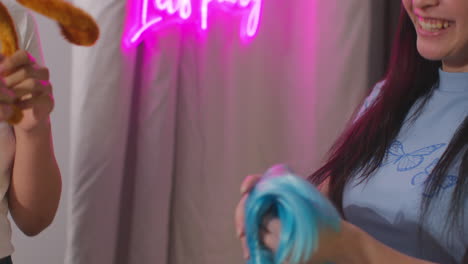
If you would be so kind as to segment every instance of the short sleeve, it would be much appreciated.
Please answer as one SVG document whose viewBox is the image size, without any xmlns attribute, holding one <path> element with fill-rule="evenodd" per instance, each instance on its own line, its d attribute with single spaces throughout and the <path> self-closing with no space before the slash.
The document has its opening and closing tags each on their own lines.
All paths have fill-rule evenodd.
<svg viewBox="0 0 468 264">
<path fill-rule="evenodd" d="M 33 56 L 36 60 L 38 64 L 44 65 L 44 60 L 42 52 L 42 49 L 38 32 L 36 22 L 32 14 L 26 11 L 23 23 L 23 25 L 19 25 L 20 33 L 22 35 L 22 39 L 21 48 L 25 50 Z"/>
<path fill-rule="evenodd" d="M 15 1 L 10 0 L 6 0 L 1 2 L 5 4 L 15 24 L 16 30 L 18 36 L 19 44 L 19 48 L 25 50 L 33 56 L 36 60 L 38 64 L 44 65 L 44 61 L 41 46 L 37 28 L 37 25 L 32 13 L 22 6 Z"/>
</svg>

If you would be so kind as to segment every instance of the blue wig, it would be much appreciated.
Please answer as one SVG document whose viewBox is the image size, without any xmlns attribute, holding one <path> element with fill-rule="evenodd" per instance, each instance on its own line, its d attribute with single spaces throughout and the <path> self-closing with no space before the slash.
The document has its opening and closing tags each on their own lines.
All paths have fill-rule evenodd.
<svg viewBox="0 0 468 264">
<path fill-rule="evenodd" d="M 338 232 L 340 225 L 340 217 L 334 206 L 310 183 L 294 174 L 285 165 L 276 165 L 266 172 L 250 193 L 245 205 L 245 227 L 247 243 L 250 254 L 249 264 L 278 264 L 287 261 L 291 264 L 305 263 L 311 258 L 318 246 L 319 241 L 319 231 L 324 228 L 329 228 Z M 272 217 L 280 219 L 281 227 L 280 240 L 276 253 L 265 246 L 261 240 L 261 230 L 267 220 Z"/>
</svg>

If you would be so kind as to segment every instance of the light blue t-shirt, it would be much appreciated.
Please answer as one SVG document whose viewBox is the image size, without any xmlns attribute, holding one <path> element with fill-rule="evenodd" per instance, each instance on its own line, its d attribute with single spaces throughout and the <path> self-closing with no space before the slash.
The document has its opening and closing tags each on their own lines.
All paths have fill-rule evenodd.
<svg viewBox="0 0 468 264">
<path fill-rule="evenodd" d="M 399 134 L 387 152 L 386 158 L 370 180 L 357 185 L 358 180 L 353 180 L 345 187 L 343 199 L 344 213 L 348 221 L 364 230 L 381 242 L 401 252 L 414 257 L 442 264 L 461 263 L 464 254 L 468 246 L 468 197 L 465 197 L 464 209 L 460 224 L 464 223 L 464 227 L 454 227 L 452 236 L 448 236 L 444 228 L 448 218 L 448 212 L 451 198 L 458 175 L 460 161 L 450 169 L 447 179 L 440 187 L 440 195 L 434 198 L 433 209 L 429 212 L 427 221 L 423 228 L 418 234 L 421 198 L 425 195 L 431 197 L 432 194 L 424 193 L 424 182 L 447 147 L 457 129 L 468 114 L 468 73 L 450 73 L 439 70 L 440 82 L 433 95 L 421 114 L 414 122 L 405 122 Z M 364 106 L 371 104 L 379 92 L 380 86 L 376 86 L 373 92 L 366 100 Z"/>
</svg>

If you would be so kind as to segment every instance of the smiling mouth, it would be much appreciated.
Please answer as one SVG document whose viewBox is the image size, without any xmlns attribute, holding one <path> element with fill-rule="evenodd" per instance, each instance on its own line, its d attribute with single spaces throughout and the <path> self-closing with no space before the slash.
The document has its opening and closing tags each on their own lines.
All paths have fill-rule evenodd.
<svg viewBox="0 0 468 264">
<path fill-rule="evenodd" d="M 450 27 L 455 23 L 452 21 L 441 19 L 417 17 L 417 25 L 419 25 L 423 30 L 431 32 L 438 32 L 446 29 Z"/>
</svg>

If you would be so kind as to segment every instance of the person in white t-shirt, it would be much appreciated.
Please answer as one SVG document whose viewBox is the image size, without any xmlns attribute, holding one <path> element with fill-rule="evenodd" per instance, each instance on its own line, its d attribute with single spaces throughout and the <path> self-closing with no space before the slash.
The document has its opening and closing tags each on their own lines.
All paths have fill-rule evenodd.
<svg viewBox="0 0 468 264">
<path fill-rule="evenodd" d="M 55 216 L 59 203 L 62 185 L 60 171 L 54 153 L 51 131 L 50 114 L 54 106 L 54 102 L 48 68 L 43 66 L 41 49 L 35 23 L 31 15 L 23 8 L 11 0 L 0 0 L 8 9 L 15 23 L 19 39 L 20 50 L 8 58 L 0 55 L 0 223 L 0 264 L 12 263 L 11 256 L 14 250 L 11 241 L 11 227 L 7 217 L 8 213 L 21 231 L 28 236 L 36 236 L 51 224 Z M 19 123 L 12 126 L 6 122 L 13 113 L 11 102 L 20 108 L 23 114 L 23 118 Z"/>
</svg>

